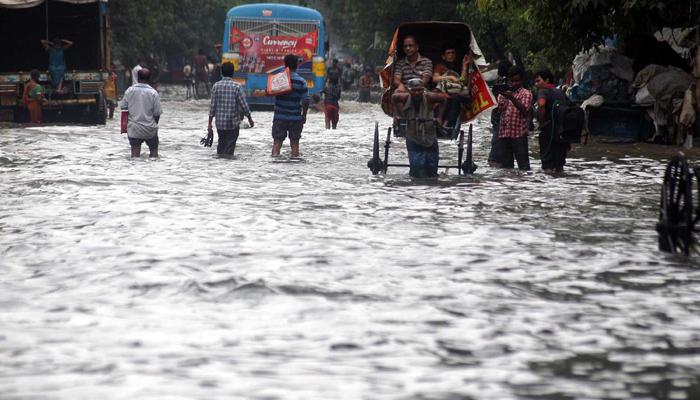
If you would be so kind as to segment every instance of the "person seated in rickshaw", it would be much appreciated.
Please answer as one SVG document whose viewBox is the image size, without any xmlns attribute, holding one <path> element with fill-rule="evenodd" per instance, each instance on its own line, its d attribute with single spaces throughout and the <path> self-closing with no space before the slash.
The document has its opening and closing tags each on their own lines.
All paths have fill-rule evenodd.
<svg viewBox="0 0 700 400">
<path fill-rule="evenodd" d="M 424 81 L 418 78 L 413 78 L 406 82 L 407 92 L 398 92 L 393 95 L 396 102 L 396 109 L 397 116 L 406 120 L 406 146 L 408 153 L 410 167 L 409 176 L 418 178 L 437 177 L 438 173 L 439 150 L 437 140 L 437 128 L 433 113 L 436 106 L 445 103 L 447 95 L 426 90 Z"/>
<path fill-rule="evenodd" d="M 437 118 L 440 128 L 451 128 L 455 123 L 460 113 L 462 104 L 468 102 L 470 95 L 466 83 L 468 79 L 469 65 L 471 62 L 471 56 L 469 53 L 465 54 L 460 65 L 456 62 L 457 54 L 456 47 L 452 46 L 446 46 L 441 54 L 442 62 L 435 65 L 433 76 L 433 83 L 440 92 L 451 94 L 444 106 L 439 109 Z"/>
<path fill-rule="evenodd" d="M 397 62 L 394 69 L 393 84 L 395 88 L 395 93 L 407 93 L 406 83 L 411 79 L 417 78 L 422 81 L 424 87 L 428 87 L 431 81 L 433 74 L 433 66 L 432 62 L 429 58 L 422 56 L 419 52 L 419 45 L 415 37 L 408 35 L 403 40 L 403 49 L 406 56 Z"/>
</svg>

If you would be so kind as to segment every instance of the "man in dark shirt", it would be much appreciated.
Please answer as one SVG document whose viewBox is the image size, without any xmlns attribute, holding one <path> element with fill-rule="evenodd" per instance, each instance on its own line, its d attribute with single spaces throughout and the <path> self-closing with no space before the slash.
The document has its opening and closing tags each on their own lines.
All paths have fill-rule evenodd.
<svg viewBox="0 0 700 400">
<path fill-rule="evenodd" d="M 491 147 L 488 158 L 488 164 L 493 167 L 498 167 L 497 156 L 497 142 L 498 142 L 501 111 L 498 107 L 492 108 L 491 116 L 492 134 L 491 143 Z M 500 61 L 497 68 L 498 74 L 496 85 L 503 86 L 503 85 L 507 86 L 507 78 L 508 72 L 513 65 L 508 61 Z M 496 96 L 501 92 L 495 92 Z"/>
<path fill-rule="evenodd" d="M 553 83 L 553 76 L 551 72 L 545 69 L 538 72 L 535 76 L 535 84 L 538 90 L 537 101 L 538 108 L 537 113 L 537 117 L 541 131 L 539 136 L 540 156 L 542 164 L 542 168 L 546 173 L 563 172 L 563 168 L 566 163 L 566 156 L 570 148 L 570 144 L 560 142 L 555 139 L 554 126 L 552 119 L 552 108 L 556 102 L 564 103 L 568 103 L 568 99 L 564 93 L 555 87 Z"/>
<path fill-rule="evenodd" d="M 299 157 L 299 143 L 303 126 L 306 121 L 306 117 L 309 105 L 308 90 L 305 79 L 296 73 L 298 62 L 298 56 L 291 54 L 285 56 L 284 61 L 285 66 L 291 71 L 292 91 L 288 93 L 276 96 L 274 110 L 272 131 L 273 141 L 272 156 L 277 158 L 280 154 L 281 148 L 285 139 L 289 136 L 291 151 L 291 157 Z"/>
<path fill-rule="evenodd" d="M 326 72 L 327 78 L 329 80 L 333 78 L 337 81 L 339 81 L 342 73 L 340 68 L 338 65 L 338 59 L 334 58 L 330 67 L 328 67 Z"/>
</svg>

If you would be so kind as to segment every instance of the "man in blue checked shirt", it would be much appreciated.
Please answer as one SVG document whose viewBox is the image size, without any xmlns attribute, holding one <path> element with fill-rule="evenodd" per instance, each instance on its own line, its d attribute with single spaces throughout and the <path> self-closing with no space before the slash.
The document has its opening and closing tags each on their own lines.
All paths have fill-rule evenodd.
<svg viewBox="0 0 700 400">
<path fill-rule="evenodd" d="M 281 148 L 286 137 L 290 138 L 291 157 L 299 157 L 299 143 L 303 126 L 306 121 L 306 117 L 309 105 L 308 91 L 305 79 L 296 73 L 298 62 L 298 56 L 291 54 L 285 56 L 284 60 L 285 66 L 289 68 L 291 73 L 292 87 L 292 91 L 288 93 L 276 96 L 275 103 L 272 131 L 273 141 L 272 156 L 277 158 L 280 154 Z"/>
<path fill-rule="evenodd" d="M 217 154 L 221 157 L 229 158 L 233 157 L 238 136 L 239 136 L 239 124 L 241 120 L 241 115 L 245 115 L 248 119 L 250 126 L 254 127 L 254 122 L 252 118 L 250 110 L 242 90 L 241 86 L 233 81 L 234 67 L 232 63 L 226 63 L 221 66 L 221 72 L 224 78 L 216 83 L 212 88 L 208 127 L 209 145 L 213 136 L 212 122 L 215 118 L 218 137 Z"/>
</svg>

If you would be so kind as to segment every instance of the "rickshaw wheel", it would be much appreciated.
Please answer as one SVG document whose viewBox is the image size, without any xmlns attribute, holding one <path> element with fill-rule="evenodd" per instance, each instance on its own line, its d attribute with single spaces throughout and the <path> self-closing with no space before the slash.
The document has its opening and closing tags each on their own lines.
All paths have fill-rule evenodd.
<svg viewBox="0 0 700 400">
<path fill-rule="evenodd" d="M 367 164 L 368 167 L 371 171 L 373 175 L 377 175 L 381 171 L 385 170 L 384 164 L 379 157 L 379 135 L 378 124 L 375 124 L 375 130 L 373 142 L 373 146 L 372 159 L 369 160 Z"/>
<path fill-rule="evenodd" d="M 665 252 L 690 254 L 691 249 L 695 247 L 693 241 L 694 221 L 694 215 L 692 196 L 692 179 L 690 170 L 684 156 L 678 155 L 673 157 L 666 169 L 661 191 L 659 223 L 657 225 L 657 231 L 659 235 L 659 249 Z"/>
</svg>

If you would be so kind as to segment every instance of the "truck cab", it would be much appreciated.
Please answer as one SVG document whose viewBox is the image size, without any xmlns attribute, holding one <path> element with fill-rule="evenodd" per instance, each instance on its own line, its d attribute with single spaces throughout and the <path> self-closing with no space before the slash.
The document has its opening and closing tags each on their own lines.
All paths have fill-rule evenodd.
<svg viewBox="0 0 700 400">
<path fill-rule="evenodd" d="M 22 96 L 25 82 L 29 79 L 29 71 L 37 68 L 41 73 L 39 83 L 45 87 L 48 103 L 44 105 L 44 121 L 57 122 L 105 124 L 107 114 L 105 98 L 102 89 L 111 60 L 111 35 L 108 15 L 107 0 L 60 1 L 56 0 L 0 0 L 0 37 L 4 38 L 0 43 L 0 94 L 0 121 L 25 122 L 29 119 L 27 111 L 22 105 Z M 66 39 L 73 42 L 73 46 L 65 51 L 66 70 L 62 93 L 53 92 L 48 68 L 48 54 L 41 43 L 42 39 L 50 41 L 56 38 Z"/>
</svg>

